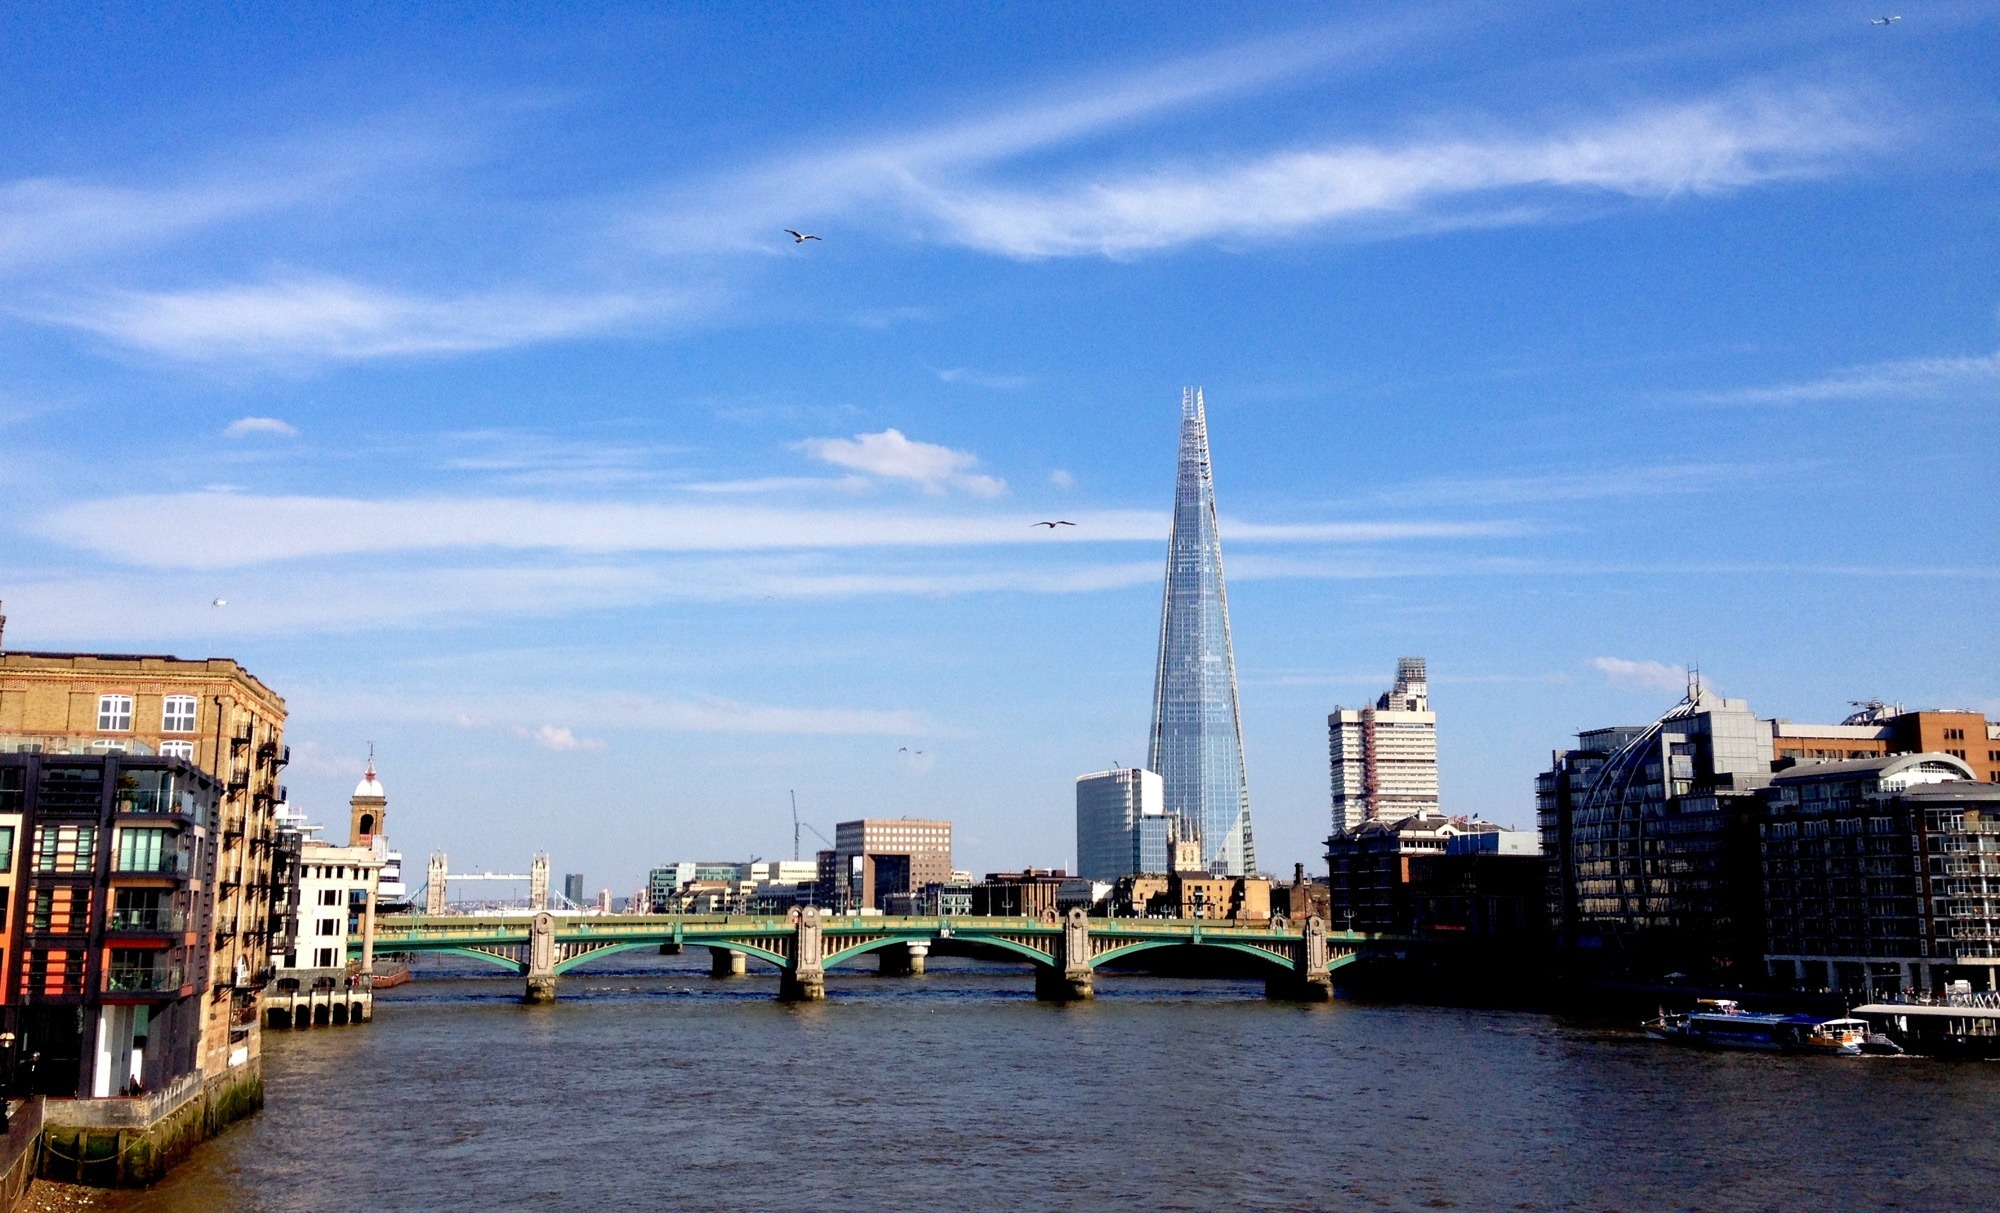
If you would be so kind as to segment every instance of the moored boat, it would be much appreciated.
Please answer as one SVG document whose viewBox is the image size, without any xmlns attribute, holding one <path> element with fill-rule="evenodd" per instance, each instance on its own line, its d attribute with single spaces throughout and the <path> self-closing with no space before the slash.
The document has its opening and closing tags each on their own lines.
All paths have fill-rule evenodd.
<svg viewBox="0 0 2000 1213">
<path fill-rule="evenodd" d="M 1703 999 L 1688 1014 L 1663 1014 L 1643 1025 L 1650 1036 L 1672 1042 L 1721 1048 L 1853 1056 L 1862 1053 L 1870 1035 L 1867 1021 L 1845 1017 L 1826 1019 L 1811 1015 L 1746 1012 L 1733 1000 Z"/>
</svg>

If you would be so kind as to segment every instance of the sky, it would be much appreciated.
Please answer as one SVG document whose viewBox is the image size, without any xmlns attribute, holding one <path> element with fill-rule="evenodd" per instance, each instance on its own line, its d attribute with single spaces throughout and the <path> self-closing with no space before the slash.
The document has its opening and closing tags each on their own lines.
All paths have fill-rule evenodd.
<svg viewBox="0 0 2000 1213">
<path fill-rule="evenodd" d="M 1381 694 L 1403 654 L 1429 659 L 1445 809 L 1532 828 L 1532 778 L 1578 729 L 1648 721 L 1679 699 L 1687 667 L 1765 716 L 1837 722 L 1859 698 L 2000 712 L 2000 5 L 1910 2 L 1884 27 L 1875 8 L 1829 4 L 1108 4 L 122 6 L 12 3 L 0 11 L 0 579 L 10 648 L 233 656 L 288 700 L 292 805 L 337 825 L 372 742 L 410 866 L 441 848 L 455 870 L 523 871 L 533 851 L 621 896 L 666 860 L 790 856 L 795 794 L 808 858 L 835 821 L 869 814 L 948 817 L 969 870 L 1073 864 L 1075 776 L 1144 759 L 1182 386 L 1206 396 L 1261 866 L 1318 868 L 1330 822 L 1325 713 Z"/>
</svg>

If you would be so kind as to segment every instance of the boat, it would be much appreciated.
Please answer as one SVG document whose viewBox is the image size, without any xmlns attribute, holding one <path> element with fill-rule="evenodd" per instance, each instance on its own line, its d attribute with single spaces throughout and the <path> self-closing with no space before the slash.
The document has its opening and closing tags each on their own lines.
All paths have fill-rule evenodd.
<svg viewBox="0 0 2000 1213">
<path fill-rule="evenodd" d="M 1708 1047 L 1847 1056 L 1863 1054 L 1871 1034 L 1867 1021 L 1845 1017 L 1826 1019 L 1811 1015 L 1746 1012 L 1732 999 L 1701 999 L 1692 1011 L 1682 1014 L 1664 1013 L 1643 1025 L 1648 1034 L 1662 1040 Z"/>
</svg>

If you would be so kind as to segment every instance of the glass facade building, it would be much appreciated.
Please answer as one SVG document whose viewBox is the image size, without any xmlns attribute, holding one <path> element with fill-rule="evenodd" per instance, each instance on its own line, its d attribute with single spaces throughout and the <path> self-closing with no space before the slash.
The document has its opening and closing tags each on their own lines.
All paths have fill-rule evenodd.
<svg viewBox="0 0 2000 1213">
<path fill-rule="evenodd" d="M 1176 494 L 1163 601 L 1148 767 L 1162 776 L 1166 814 L 1179 820 L 1187 834 L 1199 833 L 1205 867 L 1214 874 L 1235 876 L 1254 873 L 1255 861 L 1238 699 L 1202 392 L 1184 388 Z"/>
</svg>

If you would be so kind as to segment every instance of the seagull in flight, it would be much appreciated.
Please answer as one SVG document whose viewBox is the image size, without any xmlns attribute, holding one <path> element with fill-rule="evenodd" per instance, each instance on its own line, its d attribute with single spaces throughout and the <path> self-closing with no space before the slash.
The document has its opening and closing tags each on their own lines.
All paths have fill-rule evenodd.
<svg viewBox="0 0 2000 1213">
<path fill-rule="evenodd" d="M 822 238 L 817 235 L 807 234 L 791 229 L 783 229 L 790 235 L 794 237 L 795 243 L 802 244 L 808 240 L 815 241 L 820 241 Z"/>
<path fill-rule="evenodd" d="M 1045 527 L 1053 530 L 1058 527 L 1075 527 L 1076 523 L 1066 520 L 1057 520 L 1053 521 L 1041 521 L 1031 524 L 1033 527 Z"/>
<path fill-rule="evenodd" d="M 1882 26 L 1887 26 L 1902 19 L 1900 15 L 1891 15 L 1871 20 L 1871 25 Z"/>
</svg>

